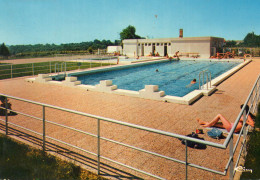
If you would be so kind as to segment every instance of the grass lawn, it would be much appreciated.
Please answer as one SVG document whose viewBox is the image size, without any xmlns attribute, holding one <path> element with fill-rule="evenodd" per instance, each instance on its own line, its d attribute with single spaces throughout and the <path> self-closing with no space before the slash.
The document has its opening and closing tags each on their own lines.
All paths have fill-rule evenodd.
<svg viewBox="0 0 260 180">
<path fill-rule="evenodd" d="M 260 103 L 258 106 L 258 113 L 256 117 L 255 125 L 255 129 L 250 135 L 250 137 L 248 145 L 248 153 L 246 157 L 246 161 L 244 167 L 247 169 L 252 169 L 253 171 L 253 173 L 247 172 L 242 173 L 241 179 L 260 179 L 260 129 Z"/>
<path fill-rule="evenodd" d="M 54 156 L 43 153 L 43 151 L 36 149 L 24 144 L 18 142 L 4 135 L 0 134 L 0 179 L 36 179 L 34 180 L 46 179 L 100 179 L 101 180 L 106 179 L 85 170 L 73 164 L 59 159 Z"/>
<path fill-rule="evenodd" d="M 50 73 L 54 73 L 55 71 L 55 65 L 56 63 L 56 67 L 60 72 L 63 65 L 63 71 L 65 68 L 65 64 L 61 61 L 53 61 L 51 62 L 29 63 L 25 64 L 10 64 L 0 63 L 0 80 L 3 79 L 19 77 L 26 76 L 30 76 L 40 74 Z M 105 63 L 99 62 L 101 63 L 77 62 L 66 62 L 66 67 L 67 71 L 79 69 L 84 69 L 102 66 L 106 66 L 110 65 L 109 63 Z"/>
</svg>

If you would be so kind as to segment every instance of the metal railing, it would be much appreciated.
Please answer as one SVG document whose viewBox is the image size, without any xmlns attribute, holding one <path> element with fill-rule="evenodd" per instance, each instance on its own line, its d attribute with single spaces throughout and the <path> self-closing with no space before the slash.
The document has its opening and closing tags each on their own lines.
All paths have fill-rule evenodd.
<svg viewBox="0 0 260 180">
<path fill-rule="evenodd" d="M 211 89 L 211 72 L 208 70 L 204 70 L 200 72 L 199 75 L 199 89 L 203 89 L 203 87 L 205 84 L 207 88 L 206 88 L 208 91 L 208 85 Z M 206 81 L 205 80 L 204 76 L 206 76 Z M 201 77 L 202 74 L 202 79 Z M 204 83 L 206 82 L 206 84 Z"/>
<path fill-rule="evenodd" d="M 103 61 L 101 57 L 100 59 L 102 60 L 92 60 L 90 59 L 85 61 L 80 59 L 75 60 L 71 59 L 72 60 L 61 61 L 57 60 L 57 61 L 42 62 L 36 63 L 16 64 L 1 64 L 0 62 L 0 80 L 4 79 L 27 76 L 33 76 L 39 74 L 50 73 L 54 73 L 62 71 L 89 68 L 93 68 L 97 66 L 105 66 L 115 64 L 115 59 L 112 57 L 104 60 Z M 88 66 L 84 65 L 84 62 L 89 63 L 89 65 Z M 81 64 L 77 63 L 78 62 L 82 62 L 80 61 L 84 61 Z M 43 66 L 43 63 L 47 63 L 45 64 Z M 71 64 L 74 62 L 74 65 Z"/>
<path fill-rule="evenodd" d="M 234 170 L 238 163 L 241 153 L 244 149 L 246 145 L 246 139 L 250 126 L 246 126 L 246 120 L 248 115 L 245 110 L 247 103 L 249 106 L 249 112 L 255 113 L 257 109 L 257 106 L 260 100 L 260 75 L 259 75 L 235 122 L 234 125 L 230 131 L 223 144 L 216 143 L 208 141 L 197 139 L 181 135 L 151 128 L 120 121 L 114 119 L 108 118 L 103 117 L 81 112 L 59 107 L 55 106 L 32 101 L 7 95 L 1 93 L 0 96 L 6 97 L 5 101 L 7 102 L 7 98 L 38 105 L 42 107 L 42 118 L 37 117 L 24 113 L 13 110 L 8 110 L 8 106 L 0 107 L 0 111 L 2 108 L 5 112 L 5 119 L 0 119 L 0 122 L 5 122 L 5 132 L 7 136 L 8 134 L 9 125 L 11 125 L 41 136 L 42 138 L 42 147 L 44 152 L 46 148 L 45 146 L 49 139 L 63 144 L 82 151 L 91 155 L 94 155 L 97 159 L 97 171 L 99 175 L 101 171 L 101 168 L 100 164 L 102 159 L 116 164 L 130 169 L 154 178 L 159 179 L 164 179 L 164 178 L 139 169 L 116 161 L 110 158 L 106 157 L 101 154 L 100 148 L 100 144 L 101 140 L 123 146 L 132 149 L 155 156 L 181 164 L 185 165 L 185 176 L 188 180 L 188 166 L 200 169 L 214 173 L 222 175 L 226 175 L 229 168 L 229 178 L 233 179 L 234 174 Z M 101 136 L 101 130 L 100 125 L 101 121 L 103 122 L 107 122 L 148 132 L 174 138 L 181 139 L 185 141 L 185 161 L 183 160 L 177 159 L 160 154 L 111 139 Z M 188 141 L 190 141 L 214 147 L 214 148 L 227 149 L 229 144 L 229 159 L 227 163 L 224 172 L 220 171 L 201 166 L 197 164 L 190 163 L 188 160 Z M 47 107 L 52 109 L 59 110 L 70 113 L 79 115 L 84 117 L 88 117 L 96 119 L 97 127 L 97 133 L 95 134 L 78 129 L 55 122 L 46 119 L 46 114 L 45 110 Z M 97 138 L 97 152 L 93 152 L 50 136 L 46 135 L 46 128 L 47 124 L 50 124 L 64 128 L 92 137 Z M 9 122 L 8 121 L 8 111 L 14 112 L 21 115 L 35 119 L 42 122 L 42 133 L 37 132 L 31 129 Z M 243 125 L 236 142 L 233 148 L 233 134 L 241 118 L 243 118 Z M 241 148 L 239 152 L 239 156 L 236 163 L 234 165 L 234 154 L 236 151 L 240 142 Z M 241 144 L 240 140 L 243 135 L 243 140 Z"/>
</svg>

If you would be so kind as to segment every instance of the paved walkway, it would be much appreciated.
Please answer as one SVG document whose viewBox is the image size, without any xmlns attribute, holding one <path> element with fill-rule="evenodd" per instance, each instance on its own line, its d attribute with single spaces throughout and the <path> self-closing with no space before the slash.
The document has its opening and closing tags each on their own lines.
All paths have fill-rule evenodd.
<svg viewBox="0 0 260 180">
<path fill-rule="evenodd" d="M 223 115 L 233 123 L 240 111 L 240 105 L 244 103 L 251 90 L 254 83 L 260 72 L 260 58 L 254 60 L 245 67 L 222 83 L 217 87 L 217 91 L 209 97 L 203 97 L 192 105 L 183 105 L 156 101 L 124 96 L 104 93 L 87 91 L 73 88 L 54 85 L 50 85 L 24 82 L 24 78 L 19 78 L 4 80 L 0 80 L 0 93 L 6 94 L 35 101 L 75 110 L 144 126 L 184 135 L 189 134 L 197 128 L 202 128 L 197 124 L 196 117 L 206 121 L 213 119 L 219 113 Z M 105 122 L 101 122 L 101 136 L 129 144 L 181 160 L 185 160 L 185 148 L 178 140 L 120 126 Z M 176 163 L 122 147 L 118 145 L 113 147 L 111 143 L 101 141 L 101 155 L 118 161 L 125 164 L 132 166 L 168 179 L 184 179 L 185 171 L 185 166 L 180 164 Z M 222 150 L 208 147 L 204 150 L 192 149 L 188 150 L 189 158 L 189 162 L 221 171 L 223 171 L 228 160 L 228 154 L 229 150 Z M 57 122 L 96 134 L 96 120 L 90 118 L 82 117 L 47 108 L 46 111 L 46 119 L 52 121 Z M 96 153 L 97 149 L 96 145 L 97 143 L 95 138 L 90 137 L 59 128 L 52 125 L 47 125 L 47 135 L 53 137 L 58 138 Z M 111 175 L 117 176 L 122 175 L 129 177 L 134 175 L 148 179 L 150 178 L 126 169 L 109 162 L 103 161 L 106 165 L 102 165 L 102 171 Z M 26 103 L 10 100 L 13 105 L 13 109 L 19 111 L 41 117 L 43 108 Z M 43 130 L 40 122 L 36 122 L 21 115 L 9 117 L 10 122 L 14 122 L 39 132 Z M 228 179 L 228 176 L 225 177 L 189 167 L 188 174 L 189 179 Z M 205 134 L 199 136 L 206 140 L 221 143 L 225 140 L 212 140 Z M 91 164 L 92 160 L 84 161 L 87 165 Z M 125 172 L 113 169 L 114 168 L 119 168 Z M 96 169 L 94 165 L 89 169 Z M 96 159 L 95 157 L 88 156 L 91 158 Z"/>
</svg>

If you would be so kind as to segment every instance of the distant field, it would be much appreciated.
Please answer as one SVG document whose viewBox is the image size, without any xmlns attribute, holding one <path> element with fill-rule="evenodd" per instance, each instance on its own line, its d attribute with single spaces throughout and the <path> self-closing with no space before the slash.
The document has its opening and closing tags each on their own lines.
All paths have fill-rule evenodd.
<svg viewBox="0 0 260 180">
<path fill-rule="evenodd" d="M 13 78 L 17 77 L 30 76 L 39 74 L 50 73 L 54 73 L 55 71 L 55 63 L 56 65 L 56 72 L 60 71 L 64 71 L 65 67 L 65 63 L 61 61 L 53 61 L 51 62 L 44 62 L 34 63 L 20 64 L 16 64 L 0 63 L 0 80 L 3 79 Z M 111 64 L 109 63 L 97 63 L 81 62 L 83 63 L 75 62 L 66 62 L 66 69 L 67 71 L 79 69 L 85 69 L 102 66 L 107 66 Z"/>
</svg>

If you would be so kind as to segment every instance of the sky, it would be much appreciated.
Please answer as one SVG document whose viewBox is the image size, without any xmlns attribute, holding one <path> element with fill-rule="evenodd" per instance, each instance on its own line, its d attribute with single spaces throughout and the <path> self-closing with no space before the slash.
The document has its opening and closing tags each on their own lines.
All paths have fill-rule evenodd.
<svg viewBox="0 0 260 180">
<path fill-rule="evenodd" d="M 183 29 L 183 37 L 196 37 L 207 36 L 222 37 L 228 40 L 243 40 L 247 33 L 252 32 L 260 36 L 260 0 L 0 0 L 0 43 L 4 43 L 8 45 L 29 44 L 48 44 L 77 43 L 97 40 L 115 40 L 120 39 L 120 32 L 128 26 L 131 25 L 136 28 L 136 34 L 142 37 L 151 38 L 170 38 L 179 36 L 179 29 Z"/>
</svg>

